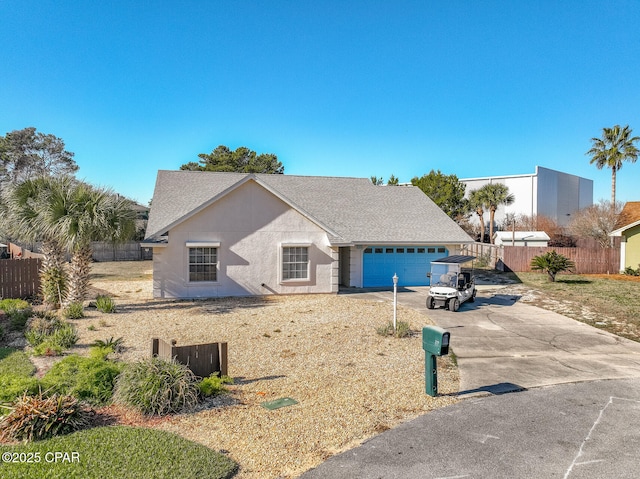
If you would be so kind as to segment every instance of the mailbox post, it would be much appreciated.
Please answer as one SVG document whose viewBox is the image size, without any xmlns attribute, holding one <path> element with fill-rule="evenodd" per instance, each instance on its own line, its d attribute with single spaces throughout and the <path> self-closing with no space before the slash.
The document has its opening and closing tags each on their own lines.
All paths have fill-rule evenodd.
<svg viewBox="0 0 640 479">
<path fill-rule="evenodd" d="M 450 333 L 439 327 L 435 326 L 427 326 L 422 329 L 423 347 L 425 354 L 425 383 L 426 393 L 431 396 L 437 396 L 437 367 L 436 356 L 448 355 L 449 349 Z"/>
</svg>

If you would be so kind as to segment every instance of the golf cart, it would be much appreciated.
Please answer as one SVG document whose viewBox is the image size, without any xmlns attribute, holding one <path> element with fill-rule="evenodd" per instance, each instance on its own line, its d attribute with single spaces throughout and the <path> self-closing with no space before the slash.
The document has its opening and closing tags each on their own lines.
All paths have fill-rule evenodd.
<svg viewBox="0 0 640 479">
<path fill-rule="evenodd" d="M 427 309 L 433 309 L 437 306 L 443 306 L 450 311 L 456 312 L 462 303 L 466 301 L 474 302 L 476 296 L 475 279 L 471 273 L 461 271 L 461 265 L 475 259 L 473 256 L 455 255 L 442 258 L 431 262 L 431 272 L 427 274 L 430 278 L 430 284 L 429 295 L 426 302 Z"/>
</svg>

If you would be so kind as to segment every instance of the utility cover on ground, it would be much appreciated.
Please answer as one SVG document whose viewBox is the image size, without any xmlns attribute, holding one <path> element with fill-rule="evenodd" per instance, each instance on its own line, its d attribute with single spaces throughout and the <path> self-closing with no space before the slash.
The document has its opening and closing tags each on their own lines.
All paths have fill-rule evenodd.
<svg viewBox="0 0 640 479">
<path fill-rule="evenodd" d="M 279 408 L 294 405 L 299 403 L 291 398 L 287 397 L 261 403 L 261 406 L 269 410 L 273 410 Z"/>
</svg>

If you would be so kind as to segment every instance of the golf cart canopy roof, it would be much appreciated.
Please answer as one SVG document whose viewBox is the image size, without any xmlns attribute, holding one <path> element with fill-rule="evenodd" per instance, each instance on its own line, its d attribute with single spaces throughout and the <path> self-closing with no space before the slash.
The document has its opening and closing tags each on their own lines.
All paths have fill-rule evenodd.
<svg viewBox="0 0 640 479">
<path fill-rule="evenodd" d="M 463 255 L 451 255 L 453 256 L 444 257 L 430 262 L 433 263 L 456 264 L 460 264 L 468 262 L 477 259 L 473 256 Z"/>
</svg>

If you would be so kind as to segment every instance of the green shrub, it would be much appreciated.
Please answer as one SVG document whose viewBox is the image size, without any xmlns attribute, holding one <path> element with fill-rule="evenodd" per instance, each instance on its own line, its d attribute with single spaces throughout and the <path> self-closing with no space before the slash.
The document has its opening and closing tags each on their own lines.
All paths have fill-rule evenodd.
<svg viewBox="0 0 640 479">
<path fill-rule="evenodd" d="M 215 396 L 222 394 L 229 390 L 223 386 L 226 384 L 233 384 L 233 379 L 230 377 L 225 375 L 220 377 L 218 372 L 217 372 L 210 375 L 209 377 L 202 379 L 198 385 L 199 390 L 202 396 L 206 397 Z"/>
<path fill-rule="evenodd" d="M 1 325 L 0 327 L 0 341 L 4 340 L 5 334 L 4 328 Z"/>
<path fill-rule="evenodd" d="M 34 356 L 60 356 L 65 350 L 59 345 L 53 343 L 50 341 L 46 340 L 34 347 L 33 352 Z"/>
<path fill-rule="evenodd" d="M 114 400 L 136 408 L 145 415 L 163 415 L 178 412 L 184 408 L 195 405 L 198 400 L 198 385 L 197 378 L 187 366 L 180 364 L 175 361 L 168 361 L 153 357 L 126 365 L 123 371 L 117 378 L 114 396 Z"/>
<path fill-rule="evenodd" d="M 0 310 L 7 312 L 8 310 L 19 309 L 27 309 L 31 307 L 28 302 L 24 300 L 20 299 L 15 299 L 7 298 L 0 300 Z"/>
<path fill-rule="evenodd" d="M 64 317 L 68 319 L 80 319 L 84 317 L 84 308 L 82 302 L 72 302 L 66 306 L 63 312 Z"/>
<path fill-rule="evenodd" d="M 100 348 L 111 349 L 111 352 L 117 353 L 122 352 L 123 348 L 123 339 L 122 337 L 115 339 L 112 337 L 107 340 L 95 340 L 92 346 L 98 347 Z"/>
<path fill-rule="evenodd" d="M 59 435 L 65 434 L 85 428 L 90 424 L 90 413 L 81 405 L 77 399 L 71 396 L 62 396 L 55 394 L 46 398 L 41 392 L 34 396 L 24 395 L 17 400 L 12 406 L 11 412 L 0 421 L 0 433 L 2 438 L 23 441 L 44 439 Z"/>
<path fill-rule="evenodd" d="M 72 324 L 66 323 L 61 323 L 62 324 L 50 334 L 45 334 L 41 333 L 36 330 L 30 330 L 25 335 L 30 344 L 36 343 L 34 347 L 34 354 L 37 356 L 54 356 L 62 354 L 63 351 L 69 349 L 75 345 L 78 339 L 76 328 Z"/>
<path fill-rule="evenodd" d="M 24 329 L 27 322 L 31 316 L 32 312 L 30 307 L 23 309 L 9 309 L 4 312 L 10 320 L 10 328 L 15 331 L 19 331 Z"/>
<path fill-rule="evenodd" d="M 56 331 L 64 326 L 64 323 L 56 315 L 49 313 L 36 313 L 36 315 L 29 320 L 25 334 L 25 336 L 29 344 L 34 347 L 42 343 Z"/>
<path fill-rule="evenodd" d="M 0 310 L 3 310 L 10 321 L 10 328 L 13 330 L 20 330 L 24 329 L 26 323 L 31 316 L 32 310 L 28 302 L 21 299 L 9 299 L 0 300 Z"/>
<path fill-rule="evenodd" d="M 38 393 L 40 387 L 38 379 L 33 376 L 28 377 L 17 375 L 5 374 L 7 375 L 0 375 L 0 403 L 9 403 L 14 401 L 18 397 L 25 394 L 33 395 Z M 8 413 L 10 411 L 4 407 L 0 407 L 0 415 Z"/>
<path fill-rule="evenodd" d="M 101 405 L 109 402 L 112 396 L 116 378 L 123 368 L 122 364 L 107 360 L 103 358 L 85 357 L 73 354 L 66 357 L 54 365 L 41 380 L 42 387 L 49 392 L 70 395 L 96 405 Z"/>
<path fill-rule="evenodd" d="M 623 273 L 623 274 L 633 276 L 640 276 L 640 264 L 638 269 L 634 269 L 631 267 L 626 267 Z"/>
<path fill-rule="evenodd" d="M 399 338 L 406 337 L 410 336 L 412 332 L 410 326 L 407 322 L 401 321 L 396 321 L 396 330 L 394 335 L 393 321 L 388 321 L 386 324 L 376 329 L 377 334 L 384 336 L 394 336 Z"/>
<path fill-rule="evenodd" d="M 105 295 L 101 295 L 96 298 L 96 308 L 100 311 L 104 313 L 115 313 L 116 309 L 114 300 L 110 297 Z"/>
</svg>

